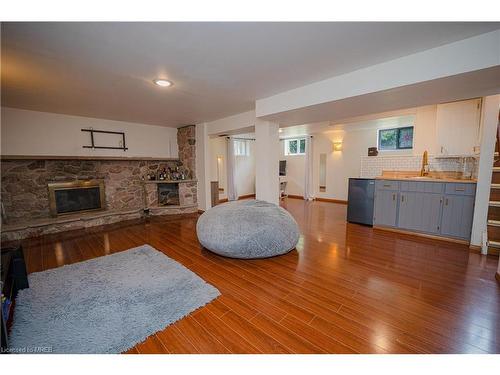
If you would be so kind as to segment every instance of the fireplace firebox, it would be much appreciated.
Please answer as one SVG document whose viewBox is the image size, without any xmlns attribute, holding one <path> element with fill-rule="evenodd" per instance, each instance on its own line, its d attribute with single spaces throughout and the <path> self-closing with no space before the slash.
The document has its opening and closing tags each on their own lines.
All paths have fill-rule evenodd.
<svg viewBox="0 0 500 375">
<path fill-rule="evenodd" d="M 57 182 L 48 184 L 50 213 L 54 217 L 61 215 L 80 212 L 103 210 L 105 207 L 104 180 L 81 180 L 83 181 Z"/>
<path fill-rule="evenodd" d="M 158 186 L 158 202 L 160 206 L 176 206 L 180 205 L 179 190 L 179 183 L 160 183 L 156 186 Z"/>
</svg>

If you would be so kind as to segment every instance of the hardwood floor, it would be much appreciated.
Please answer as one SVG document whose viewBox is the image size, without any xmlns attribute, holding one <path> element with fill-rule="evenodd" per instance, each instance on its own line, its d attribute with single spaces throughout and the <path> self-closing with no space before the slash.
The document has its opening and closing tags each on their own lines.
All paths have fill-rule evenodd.
<svg viewBox="0 0 500 375">
<path fill-rule="evenodd" d="M 467 246 L 387 232 L 345 222 L 346 205 L 288 199 L 282 204 L 296 218 L 302 233 L 297 249 L 284 256 L 262 260 L 237 260 L 219 257 L 201 248 L 196 238 L 195 227 L 198 214 L 176 217 L 153 218 L 149 221 L 117 225 L 75 233 L 48 236 L 23 241 L 29 273 L 40 271 L 124 250 L 147 243 L 181 263 L 218 288 L 222 295 L 211 303 L 147 339 L 126 353 L 500 353 L 500 288 L 495 279 L 498 258 L 469 253 Z"/>
</svg>

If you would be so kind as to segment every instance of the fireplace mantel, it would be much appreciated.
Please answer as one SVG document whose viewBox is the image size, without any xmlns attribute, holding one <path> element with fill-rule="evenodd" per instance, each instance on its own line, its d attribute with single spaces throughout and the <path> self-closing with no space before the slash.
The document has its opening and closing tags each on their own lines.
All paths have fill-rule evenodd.
<svg viewBox="0 0 500 375">
<path fill-rule="evenodd" d="M 46 155 L 1 155 L 1 160 L 113 160 L 136 161 L 179 161 L 179 158 L 173 158 L 151 157 L 142 157 L 100 156 L 68 156 Z"/>
<path fill-rule="evenodd" d="M 149 184 L 161 184 L 180 183 L 188 183 L 197 182 L 197 180 L 195 179 L 187 179 L 183 180 L 145 180 L 144 183 Z"/>
</svg>

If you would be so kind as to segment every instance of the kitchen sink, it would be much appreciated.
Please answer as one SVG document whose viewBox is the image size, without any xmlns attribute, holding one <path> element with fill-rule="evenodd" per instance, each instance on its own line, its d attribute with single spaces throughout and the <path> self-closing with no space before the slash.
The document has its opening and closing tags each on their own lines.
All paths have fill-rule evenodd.
<svg viewBox="0 0 500 375">
<path fill-rule="evenodd" d="M 440 177 L 436 177 L 420 176 L 416 176 L 412 177 L 408 177 L 411 179 L 422 179 L 420 180 L 430 179 L 434 180 L 437 179 L 441 179 Z"/>
</svg>

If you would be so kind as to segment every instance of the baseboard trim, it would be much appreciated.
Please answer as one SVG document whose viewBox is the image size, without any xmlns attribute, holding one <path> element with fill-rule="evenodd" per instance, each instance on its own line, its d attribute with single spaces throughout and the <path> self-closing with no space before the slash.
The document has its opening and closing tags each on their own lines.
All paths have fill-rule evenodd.
<svg viewBox="0 0 500 375">
<path fill-rule="evenodd" d="M 293 195 L 289 194 L 285 197 L 289 198 L 296 199 L 304 200 L 304 197 L 299 195 Z"/>
<path fill-rule="evenodd" d="M 246 199 L 251 198 L 255 198 L 255 194 L 246 194 L 248 195 L 243 195 L 239 197 L 238 196 L 238 200 Z"/>
<path fill-rule="evenodd" d="M 408 235 L 426 238 L 444 241 L 446 242 L 450 242 L 459 244 L 470 245 L 469 241 L 451 238 L 428 234 L 416 232 L 409 231 L 401 229 L 396 228 L 392 228 L 380 226 L 373 226 L 374 229 L 398 233 Z"/>
<path fill-rule="evenodd" d="M 495 247 L 488 247 L 488 251 L 487 254 L 490 255 L 496 256 L 500 256 L 500 249 Z"/>
<path fill-rule="evenodd" d="M 313 200 L 324 202 L 334 203 L 338 204 L 342 204 L 347 205 L 348 203 L 348 201 L 346 200 L 332 199 L 328 198 L 318 198 L 320 197 L 316 198 Z"/>
<path fill-rule="evenodd" d="M 238 200 L 241 200 L 251 198 L 255 198 L 255 194 L 246 194 L 248 195 L 243 195 L 238 197 Z M 219 199 L 219 203 L 224 203 L 228 202 L 228 198 L 222 198 L 224 199 Z"/>
<path fill-rule="evenodd" d="M 469 245 L 469 248 L 470 252 L 474 253 L 481 254 L 481 248 L 482 250 L 481 246 L 475 245 Z"/>
</svg>

